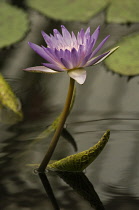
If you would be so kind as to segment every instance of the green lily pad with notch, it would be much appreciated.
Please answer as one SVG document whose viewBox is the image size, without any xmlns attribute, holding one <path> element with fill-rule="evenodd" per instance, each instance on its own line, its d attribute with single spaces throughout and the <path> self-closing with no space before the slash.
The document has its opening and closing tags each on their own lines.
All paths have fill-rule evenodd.
<svg viewBox="0 0 139 210">
<path fill-rule="evenodd" d="M 36 10 L 49 17 L 57 20 L 72 21 L 88 21 L 91 17 L 95 15 L 99 12 L 104 8 L 105 8 L 109 0 L 96 0 L 98 1 L 92 0 L 51 0 L 53 1 L 47 0 L 27 0 L 27 2 L 28 6 Z"/>
<path fill-rule="evenodd" d="M 120 23 L 135 22 L 139 22 L 139 1 L 137 0 L 110 0 L 110 5 L 107 11 L 107 15 L 106 18 L 108 22 Z"/>
<path fill-rule="evenodd" d="M 114 72 L 122 75 L 131 76 L 139 75 L 139 34 L 137 34 L 123 38 L 119 43 L 116 43 L 121 47 L 111 56 L 105 60 L 105 63 L 108 68 Z"/>
<path fill-rule="evenodd" d="M 25 35 L 29 27 L 29 23 L 27 14 L 23 11 L 20 9 L 16 7 L 14 7 L 3 1 L 1 2 L 0 3 L 0 48 L 2 48 L 15 43 L 21 40 Z"/>
</svg>

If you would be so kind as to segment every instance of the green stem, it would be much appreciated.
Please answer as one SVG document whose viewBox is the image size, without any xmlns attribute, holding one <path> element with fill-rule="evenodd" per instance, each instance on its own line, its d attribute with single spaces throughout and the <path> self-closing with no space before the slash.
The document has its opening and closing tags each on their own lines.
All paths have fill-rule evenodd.
<svg viewBox="0 0 139 210">
<path fill-rule="evenodd" d="M 47 152 L 38 169 L 38 172 L 44 172 L 47 165 L 50 160 L 51 157 L 55 149 L 59 139 L 61 133 L 65 123 L 67 117 L 69 112 L 70 106 L 72 100 L 74 89 L 75 80 L 71 78 L 70 79 L 69 89 L 68 92 L 67 97 L 63 111 L 60 118 L 59 124 L 51 141 Z"/>
</svg>

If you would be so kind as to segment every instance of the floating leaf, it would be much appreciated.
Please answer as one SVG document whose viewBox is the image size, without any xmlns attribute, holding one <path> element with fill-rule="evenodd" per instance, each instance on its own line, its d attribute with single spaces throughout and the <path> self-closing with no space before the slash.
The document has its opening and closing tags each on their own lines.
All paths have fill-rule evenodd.
<svg viewBox="0 0 139 210">
<path fill-rule="evenodd" d="M 23 38 L 28 29 L 28 24 L 29 26 L 27 14 L 22 10 L 18 8 L 14 7 L 3 1 L 1 2 L 0 3 L 0 48 L 10 45 L 18 41 Z"/>
<path fill-rule="evenodd" d="M 110 0 L 111 2 L 111 3 L 107 11 L 107 21 L 110 22 L 120 23 L 133 22 L 139 22 L 139 1 L 137 0 L 123 0 L 125 1 L 117 0 Z"/>
<path fill-rule="evenodd" d="M 79 153 L 73 155 L 67 156 L 67 157 L 53 163 L 49 164 L 48 163 L 47 169 L 50 170 L 63 171 L 76 172 L 80 172 L 82 171 L 89 165 L 93 162 L 103 149 L 105 146 L 108 140 L 110 135 L 110 131 L 108 130 L 107 130 L 102 137 L 98 143 L 89 149 Z"/>
<path fill-rule="evenodd" d="M 54 1 L 46 0 L 27 0 L 27 4 L 34 9 L 35 9 L 40 12 L 47 16 L 48 16 L 54 19 L 68 21 L 87 21 L 94 15 L 95 15 L 103 9 L 107 4 L 109 0 L 96 0 L 98 1 L 92 0 L 52 0 Z"/>
<path fill-rule="evenodd" d="M 102 203 L 91 182 L 88 179 L 83 172 L 77 172 L 79 173 L 73 172 L 57 172 L 58 176 L 61 178 L 80 195 L 86 200 L 90 203 L 91 206 L 95 206 L 97 208 L 95 209 L 104 210 L 103 204 Z"/>
<path fill-rule="evenodd" d="M 0 75 L 0 103 L 2 107 L 6 107 L 11 110 L 18 116 L 20 120 L 24 117 L 23 116 L 21 109 L 21 105 L 19 99 L 16 97 L 8 83 L 7 83 L 1 74 Z"/>
<path fill-rule="evenodd" d="M 120 47 L 119 50 L 112 55 L 112 56 L 105 60 L 105 62 L 109 69 L 117 73 L 128 76 L 134 76 L 139 74 L 139 61 L 138 57 L 139 51 L 139 34 L 137 34 L 135 35 L 129 36 L 124 38 L 124 39 L 117 44 L 121 46 Z"/>
</svg>

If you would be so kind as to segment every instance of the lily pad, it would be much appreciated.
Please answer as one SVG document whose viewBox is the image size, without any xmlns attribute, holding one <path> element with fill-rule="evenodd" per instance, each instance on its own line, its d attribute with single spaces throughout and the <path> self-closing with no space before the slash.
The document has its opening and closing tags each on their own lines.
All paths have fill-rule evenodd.
<svg viewBox="0 0 139 210">
<path fill-rule="evenodd" d="M 139 1 L 137 0 L 123 0 L 125 1 L 117 0 L 110 0 L 110 5 L 107 11 L 107 21 L 110 22 L 120 23 L 133 22 L 139 22 Z"/>
<path fill-rule="evenodd" d="M 27 32 L 29 23 L 28 20 L 27 14 L 25 12 L 18 8 L 12 6 L 5 2 L 1 2 L 0 5 L 0 48 L 10 45 L 22 39 L 26 32 Z"/>
<path fill-rule="evenodd" d="M 130 76 L 134 76 L 139 74 L 139 61 L 138 57 L 139 53 L 139 34 L 135 34 L 137 35 L 134 35 L 126 37 L 117 44 L 121 47 L 114 53 L 114 54 L 105 60 L 105 62 L 108 68 L 116 73 L 118 73 L 122 75 Z"/>
<path fill-rule="evenodd" d="M 27 2 L 28 6 L 29 6 L 44 14 L 45 15 L 54 19 L 68 21 L 87 21 L 94 15 L 95 15 L 103 9 L 107 4 L 109 0 L 96 0 L 98 1 L 92 0 L 52 0 L 54 1 L 46 0 L 27 0 Z"/>
</svg>

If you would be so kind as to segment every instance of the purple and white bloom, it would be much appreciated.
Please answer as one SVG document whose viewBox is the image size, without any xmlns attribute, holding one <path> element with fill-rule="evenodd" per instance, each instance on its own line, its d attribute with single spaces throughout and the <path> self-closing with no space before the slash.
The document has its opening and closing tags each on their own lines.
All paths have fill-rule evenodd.
<svg viewBox="0 0 139 210">
<path fill-rule="evenodd" d="M 82 28 L 79 33 L 78 31 L 77 38 L 73 32 L 70 34 L 68 30 L 62 25 L 61 28 L 62 30 L 62 34 L 56 29 L 53 30 L 53 35 L 48 36 L 45 32 L 42 31 L 42 35 L 47 45 L 47 47 L 41 46 L 41 47 L 35 44 L 30 42 L 28 43 L 31 48 L 38 54 L 48 62 L 49 63 L 42 63 L 42 66 L 37 66 L 24 69 L 25 71 L 45 73 L 52 73 L 67 72 L 69 76 L 75 80 L 80 84 L 84 84 L 86 77 L 86 72 L 85 67 L 87 67 L 98 64 L 115 51 L 118 47 L 116 47 L 100 55 L 97 55 L 98 52 L 102 47 L 109 37 L 109 35 L 105 37 L 101 43 L 96 47 L 95 46 L 100 31 L 100 27 L 97 28 L 91 36 L 90 33 L 90 26 L 85 32 Z"/>
</svg>

